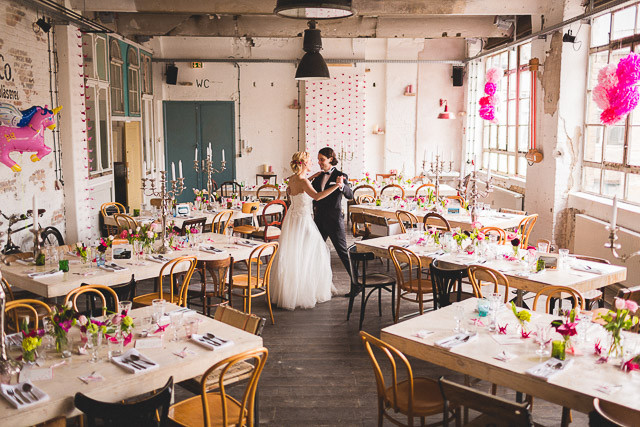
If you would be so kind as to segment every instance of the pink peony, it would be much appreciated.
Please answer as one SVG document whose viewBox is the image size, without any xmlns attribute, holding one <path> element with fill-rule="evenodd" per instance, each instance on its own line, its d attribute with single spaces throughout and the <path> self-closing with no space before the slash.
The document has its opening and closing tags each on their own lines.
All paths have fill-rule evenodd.
<svg viewBox="0 0 640 427">
<path fill-rule="evenodd" d="M 630 86 L 635 84 L 640 78 L 640 56 L 635 53 L 631 53 L 619 61 L 616 70 L 616 74 L 619 84 Z"/>
<path fill-rule="evenodd" d="M 486 237 L 484 233 L 480 232 L 478 234 L 478 239 L 481 240 L 485 240 L 485 236 Z"/>
<path fill-rule="evenodd" d="M 630 311 L 631 313 L 635 313 L 636 312 L 638 308 L 638 304 L 634 301 L 630 300 L 626 300 L 625 303 L 626 309 Z"/>
<path fill-rule="evenodd" d="M 517 233 L 511 232 L 509 233 L 508 233 L 506 238 L 508 239 L 506 240 L 512 240 L 516 238 L 517 237 Z"/>
<path fill-rule="evenodd" d="M 479 221 L 476 221 L 472 222 L 471 226 L 472 228 L 481 229 L 483 227 L 481 223 Z"/>
<path fill-rule="evenodd" d="M 489 97 L 489 100 L 490 104 L 494 105 L 498 105 L 500 101 L 500 96 L 498 92 L 495 93 L 495 94 Z"/>
<path fill-rule="evenodd" d="M 151 239 L 154 238 L 154 232 L 150 230 L 146 232 L 147 236 L 147 237 Z"/>
<path fill-rule="evenodd" d="M 615 301 L 615 308 L 618 310 L 622 310 L 626 308 L 626 302 L 625 300 L 620 298 L 616 298 Z"/>
<path fill-rule="evenodd" d="M 484 91 L 487 95 L 491 96 L 495 94 L 497 89 L 497 88 L 496 84 L 491 82 L 487 82 L 485 85 Z"/>
<path fill-rule="evenodd" d="M 162 227 L 161 226 L 160 224 L 154 222 L 154 223 L 151 224 L 150 229 L 154 232 L 160 232 Z"/>
<path fill-rule="evenodd" d="M 480 98 L 479 101 L 480 106 L 483 106 L 492 105 L 492 103 L 489 96 L 484 96 Z"/>
<path fill-rule="evenodd" d="M 125 228 L 120 234 L 120 238 L 125 239 L 126 239 L 128 235 L 128 232 Z"/>
</svg>

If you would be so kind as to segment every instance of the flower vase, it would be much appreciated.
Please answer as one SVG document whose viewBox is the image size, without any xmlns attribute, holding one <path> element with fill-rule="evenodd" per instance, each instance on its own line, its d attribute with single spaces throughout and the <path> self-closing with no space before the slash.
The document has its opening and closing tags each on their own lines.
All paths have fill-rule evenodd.
<svg viewBox="0 0 640 427">
<path fill-rule="evenodd" d="M 97 267 L 99 267 L 105 265 L 106 261 L 106 254 L 103 252 L 98 252 L 98 253 L 96 256 L 96 261 Z"/>
<path fill-rule="evenodd" d="M 619 360 L 623 358 L 624 353 L 623 344 L 623 337 L 618 329 L 618 331 L 612 331 L 611 336 L 611 345 L 609 349 L 608 354 L 609 359 Z"/>
<path fill-rule="evenodd" d="M 68 338 L 66 334 L 61 334 L 56 336 L 55 346 L 56 348 L 56 352 L 60 354 L 62 358 L 66 358 L 71 356 L 71 351 L 70 351 Z"/>
<path fill-rule="evenodd" d="M 36 359 L 37 355 L 35 348 L 34 350 L 28 351 L 23 351 L 23 357 L 22 355 L 23 362 L 32 363 L 34 363 Z"/>
</svg>

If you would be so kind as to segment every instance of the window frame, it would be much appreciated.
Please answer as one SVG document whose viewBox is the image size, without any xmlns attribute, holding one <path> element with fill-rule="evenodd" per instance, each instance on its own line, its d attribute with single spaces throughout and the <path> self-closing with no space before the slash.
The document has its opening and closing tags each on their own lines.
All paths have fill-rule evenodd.
<svg viewBox="0 0 640 427">
<path fill-rule="evenodd" d="M 151 56 L 140 50 L 140 57 L 142 62 L 141 67 L 142 93 L 144 95 L 153 95 L 153 79 L 152 58 Z"/>
<path fill-rule="evenodd" d="M 125 116 L 124 90 L 124 77 L 123 68 L 124 62 L 122 58 L 122 53 L 118 39 L 112 37 L 109 43 L 109 76 L 110 90 L 111 116 Z M 119 86 L 115 85 L 114 74 L 119 74 Z M 114 52 L 118 52 L 118 56 L 114 56 Z M 117 109 L 121 105 L 123 109 Z"/>
<path fill-rule="evenodd" d="M 140 61 L 138 49 L 134 48 L 133 46 L 129 46 L 127 52 L 127 82 L 128 102 L 129 116 L 133 115 L 137 116 L 141 115 L 140 77 Z M 135 58 L 135 64 L 131 62 Z"/>
</svg>

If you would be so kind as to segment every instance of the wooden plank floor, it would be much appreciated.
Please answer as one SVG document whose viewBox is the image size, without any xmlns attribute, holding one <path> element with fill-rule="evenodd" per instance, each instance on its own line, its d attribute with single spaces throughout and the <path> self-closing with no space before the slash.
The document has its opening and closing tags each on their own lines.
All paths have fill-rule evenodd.
<svg viewBox="0 0 640 427">
<path fill-rule="evenodd" d="M 349 289 L 349 277 L 332 247 L 331 254 L 334 283 L 338 291 L 333 299 L 313 309 L 289 311 L 274 308 L 275 326 L 267 321 L 263 334 L 264 342 L 270 353 L 260 381 L 259 391 L 260 405 L 260 424 L 272 426 L 368 426 L 377 425 L 376 413 L 377 409 L 376 385 L 372 367 L 358 335 L 359 303 L 357 299 L 350 322 L 346 320 L 348 298 L 342 297 Z M 382 328 L 392 324 L 390 295 L 383 293 L 383 316 L 378 318 L 376 297 L 368 302 L 363 329 L 377 337 Z M 533 414 L 535 421 L 548 426 L 560 425 L 561 407 L 535 398 Z M 463 383 L 463 376 L 426 362 L 410 358 L 415 376 L 422 376 L 436 379 L 442 376 Z M 269 318 L 264 301 L 254 300 L 254 313 Z M 587 415 L 573 412 L 573 426 L 588 425 Z M 188 392 L 176 386 L 176 401 L 193 396 Z M 401 315 L 415 310 L 412 303 L 402 301 Z M 515 392 L 499 387 L 498 394 L 515 400 Z M 386 273 L 386 264 L 376 261 L 369 264 L 376 270 Z M 476 387 L 488 392 L 490 384 L 481 382 Z M 439 416 L 427 420 L 433 422 L 439 420 Z"/>
</svg>

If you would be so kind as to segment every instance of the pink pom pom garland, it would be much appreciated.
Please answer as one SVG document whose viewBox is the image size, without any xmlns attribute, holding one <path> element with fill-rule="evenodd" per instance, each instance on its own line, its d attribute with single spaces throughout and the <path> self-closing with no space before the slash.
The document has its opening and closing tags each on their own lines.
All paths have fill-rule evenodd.
<svg viewBox="0 0 640 427">
<path fill-rule="evenodd" d="M 499 97 L 497 91 L 497 84 L 504 74 L 504 71 L 498 67 L 493 67 L 487 71 L 485 81 L 484 91 L 487 96 L 484 96 L 479 99 L 479 106 L 480 104 L 479 114 L 482 119 L 495 123 L 497 123 L 496 112 L 496 108 L 499 101 Z"/>
<path fill-rule="evenodd" d="M 640 55 L 631 53 L 619 61 L 617 67 L 611 64 L 600 70 L 598 77 L 598 84 L 593 91 L 593 101 L 603 110 L 600 117 L 602 123 L 606 125 L 613 125 L 626 117 L 632 110 L 636 108 L 640 99 L 640 93 L 635 85 L 640 79 Z"/>
</svg>

